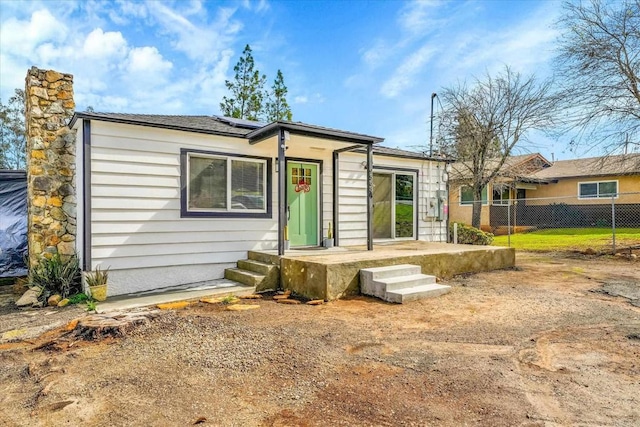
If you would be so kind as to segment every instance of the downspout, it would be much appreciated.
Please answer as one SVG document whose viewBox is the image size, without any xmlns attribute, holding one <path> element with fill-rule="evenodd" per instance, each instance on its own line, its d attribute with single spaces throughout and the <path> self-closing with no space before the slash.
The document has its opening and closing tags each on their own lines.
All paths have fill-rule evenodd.
<svg viewBox="0 0 640 427">
<path fill-rule="evenodd" d="M 430 241 L 433 242 L 434 240 L 434 216 L 429 214 L 430 210 L 432 209 L 431 204 L 434 203 L 435 199 L 432 186 L 433 182 L 433 176 L 432 172 L 433 164 L 433 160 L 430 159 L 429 162 L 428 180 L 429 184 L 429 189 L 428 194 L 429 199 L 427 209 L 427 217 L 431 219 L 430 229 L 431 235 Z"/>
<path fill-rule="evenodd" d="M 334 246 L 339 246 L 339 152 L 333 151 L 333 216 L 333 230 Z"/>
<path fill-rule="evenodd" d="M 286 174 L 285 151 L 286 150 L 285 141 L 285 130 L 281 128 L 279 129 L 278 146 L 278 156 L 277 160 L 278 170 L 278 176 L 277 174 L 278 183 L 278 255 L 283 256 L 285 252 L 284 232 L 286 224 L 286 202 L 284 199 L 286 188 L 286 184 L 285 180 Z"/>
<path fill-rule="evenodd" d="M 449 204 L 450 200 L 450 182 L 449 171 L 447 171 L 447 167 L 447 163 L 445 161 L 444 167 L 447 172 L 446 187 L 446 198 L 447 196 L 446 203 L 447 208 L 446 213 L 446 231 L 445 229 L 446 235 L 446 242 L 451 244 L 450 239 L 450 234 L 449 230 L 450 224 L 449 210 L 450 208 Z"/>
<path fill-rule="evenodd" d="M 367 250 L 372 251 L 373 249 L 373 230 L 372 226 L 373 206 L 373 148 L 371 143 L 367 145 Z"/>
<path fill-rule="evenodd" d="M 91 224 L 91 172 L 91 121 L 87 119 L 82 119 L 82 159 L 83 199 L 83 225 L 82 229 L 83 235 L 83 248 L 82 267 L 83 271 L 91 271 L 92 263 L 91 257 L 92 253 L 91 249 L 92 245 Z"/>
</svg>

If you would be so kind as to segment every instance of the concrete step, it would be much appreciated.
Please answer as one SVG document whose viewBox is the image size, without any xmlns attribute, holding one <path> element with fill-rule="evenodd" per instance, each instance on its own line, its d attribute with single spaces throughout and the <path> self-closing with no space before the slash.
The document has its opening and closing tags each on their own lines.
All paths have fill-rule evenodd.
<svg viewBox="0 0 640 427">
<path fill-rule="evenodd" d="M 382 287 L 388 291 L 392 291 L 398 289 L 414 287 L 419 285 L 436 284 L 436 277 L 431 275 L 419 274 L 413 274 L 411 275 L 404 275 L 404 276 L 374 280 L 375 284 Z"/>
<path fill-rule="evenodd" d="M 395 290 L 387 293 L 384 299 L 387 301 L 397 303 L 403 303 L 420 299 L 436 297 L 447 293 L 451 290 L 450 286 L 435 284 L 425 284 L 427 285 L 422 285 Z"/>
<path fill-rule="evenodd" d="M 372 280 L 376 280 L 401 276 L 419 274 L 421 273 L 421 267 L 417 265 L 401 264 L 399 265 L 395 265 L 380 267 L 369 268 L 360 270 L 360 274 Z"/>
<path fill-rule="evenodd" d="M 379 282 L 380 280 L 393 278 L 402 276 L 406 276 L 420 274 L 421 270 L 420 266 L 404 264 L 396 265 L 369 268 L 360 270 L 360 285 L 362 294 L 375 296 L 384 300 L 386 293 L 386 285 Z"/>
<path fill-rule="evenodd" d="M 250 260 L 240 260 L 236 263 L 239 269 L 251 271 L 256 273 L 261 274 L 266 276 L 273 270 L 277 268 L 275 265 L 248 259 Z"/>
<path fill-rule="evenodd" d="M 225 278 L 231 280 L 244 284 L 248 286 L 254 286 L 258 289 L 266 276 L 252 271 L 245 270 L 238 268 L 226 268 L 224 276 Z"/>
<path fill-rule="evenodd" d="M 270 254 L 262 252 L 248 251 L 248 259 L 278 266 L 280 265 L 280 257 L 276 254 Z"/>
</svg>

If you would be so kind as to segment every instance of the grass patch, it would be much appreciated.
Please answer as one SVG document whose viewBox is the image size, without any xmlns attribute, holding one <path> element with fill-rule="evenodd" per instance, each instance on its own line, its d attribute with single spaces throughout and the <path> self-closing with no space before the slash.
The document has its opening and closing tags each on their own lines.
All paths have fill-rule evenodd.
<svg viewBox="0 0 640 427">
<path fill-rule="evenodd" d="M 612 233 L 610 228 L 562 228 L 560 229 L 549 229 L 511 235 L 511 246 L 519 250 L 536 251 L 582 251 L 590 248 L 596 251 L 612 250 Z M 620 247 L 640 245 L 640 228 L 618 228 L 616 232 L 616 245 Z M 508 246 L 508 235 L 494 237 L 493 246 Z"/>
</svg>

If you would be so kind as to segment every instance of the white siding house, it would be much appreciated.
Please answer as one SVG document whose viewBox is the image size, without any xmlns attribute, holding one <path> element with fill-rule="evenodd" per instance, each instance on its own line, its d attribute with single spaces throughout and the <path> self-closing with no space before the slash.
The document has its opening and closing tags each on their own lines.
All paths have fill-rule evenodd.
<svg viewBox="0 0 640 427">
<path fill-rule="evenodd" d="M 374 146 L 381 138 L 290 122 L 279 122 L 268 125 L 217 117 L 160 116 L 92 113 L 76 113 L 70 125 L 77 130 L 78 249 L 85 270 L 110 267 L 110 295 L 124 294 L 219 278 L 250 250 L 282 250 L 281 243 L 289 235 L 291 246 L 320 246 L 332 227 L 338 246 L 363 245 L 402 238 L 446 242 L 446 210 L 441 202 L 446 188 L 445 162 L 413 153 Z M 372 147 L 373 209 L 370 229 L 368 225 L 367 147 Z M 285 153 L 286 159 L 279 159 L 279 150 Z"/>
</svg>

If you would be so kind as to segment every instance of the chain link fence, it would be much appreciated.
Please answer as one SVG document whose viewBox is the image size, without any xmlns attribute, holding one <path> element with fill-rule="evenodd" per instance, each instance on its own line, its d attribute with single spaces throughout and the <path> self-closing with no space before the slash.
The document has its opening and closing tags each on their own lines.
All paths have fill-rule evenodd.
<svg viewBox="0 0 640 427">
<path fill-rule="evenodd" d="M 610 197 L 586 198 L 571 197 L 529 198 L 502 200 L 484 208 L 489 208 L 489 217 L 490 231 L 496 235 L 495 244 L 510 246 L 525 250 L 549 250 L 564 249 L 606 251 L 615 252 L 628 249 L 640 249 L 640 191 L 631 193 L 617 193 Z"/>
</svg>

